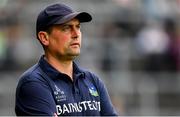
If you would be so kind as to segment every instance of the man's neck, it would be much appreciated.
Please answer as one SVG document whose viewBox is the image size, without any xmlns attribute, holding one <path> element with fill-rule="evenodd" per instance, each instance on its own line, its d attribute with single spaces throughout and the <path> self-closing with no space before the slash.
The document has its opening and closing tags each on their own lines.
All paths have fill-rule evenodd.
<svg viewBox="0 0 180 117">
<path fill-rule="evenodd" d="M 59 60 L 53 57 L 51 57 L 45 56 L 45 58 L 48 62 L 48 63 L 54 67 L 54 68 L 60 72 L 68 75 L 71 79 L 72 80 L 73 80 L 73 76 L 72 78 L 73 74 L 72 76 L 73 72 L 73 64 L 72 60 L 65 60 L 67 61 L 63 60 Z"/>
</svg>

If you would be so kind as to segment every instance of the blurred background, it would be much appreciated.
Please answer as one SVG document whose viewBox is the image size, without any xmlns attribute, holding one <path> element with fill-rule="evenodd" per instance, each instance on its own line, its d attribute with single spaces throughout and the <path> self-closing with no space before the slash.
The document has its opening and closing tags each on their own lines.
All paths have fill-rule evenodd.
<svg viewBox="0 0 180 117">
<path fill-rule="evenodd" d="M 162 115 L 167 116 L 180 115 L 180 63 L 180 0 L 52 0 L 0 0 L 0 115 L 4 115 L 9 116 L 14 115 L 15 90 L 20 76 L 25 70 L 37 62 L 43 53 L 41 46 L 37 40 L 35 34 L 35 24 L 38 13 L 47 5 L 58 2 L 66 3 L 78 11 L 85 11 L 91 13 L 93 17 L 93 21 L 82 25 L 83 43 L 81 54 L 76 61 L 83 67 L 96 73 L 106 84 L 113 103 L 117 111 L 122 115 L 126 116 L 130 115 L 137 116 L 141 115 L 145 116 Z"/>
</svg>

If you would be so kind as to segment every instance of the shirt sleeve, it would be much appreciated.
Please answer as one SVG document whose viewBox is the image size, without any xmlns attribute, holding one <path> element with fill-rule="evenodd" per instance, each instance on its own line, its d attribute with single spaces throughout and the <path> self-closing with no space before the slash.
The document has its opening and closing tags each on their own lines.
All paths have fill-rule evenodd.
<svg viewBox="0 0 180 117">
<path fill-rule="evenodd" d="M 101 116 L 118 116 L 118 115 L 112 104 L 111 100 L 106 87 L 104 83 L 96 76 L 93 77 L 97 78 L 95 80 L 97 81 L 95 81 L 97 85 L 100 95 L 101 110 Z"/>
<path fill-rule="evenodd" d="M 52 95 L 50 90 L 47 85 L 42 83 L 43 82 L 37 82 L 31 81 L 33 82 L 28 82 L 24 83 L 17 89 L 16 96 L 16 108 L 15 106 L 16 115 L 27 115 L 31 116 L 34 115 L 38 116 L 41 115 L 51 116 L 55 113 L 56 109 L 55 110 L 56 105 L 54 101 L 54 99 Z"/>
</svg>

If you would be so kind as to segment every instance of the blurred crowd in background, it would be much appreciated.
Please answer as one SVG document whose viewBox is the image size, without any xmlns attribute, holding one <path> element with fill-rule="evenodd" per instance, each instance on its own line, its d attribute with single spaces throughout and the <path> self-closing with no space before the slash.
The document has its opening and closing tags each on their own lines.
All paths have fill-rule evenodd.
<svg viewBox="0 0 180 117">
<path fill-rule="evenodd" d="M 86 11 L 92 14 L 94 20 L 90 23 L 82 24 L 82 32 L 83 36 L 81 54 L 76 60 L 80 65 L 98 74 L 106 84 L 113 102 L 118 112 L 122 115 L 180 115 L 180 76 L 179 78 L 180 65 L 180 0 L 53 0 L 0 0 L 0 81 L 0 96 L 2 100 L 0 102 L 0 115 L 14 115 L 14 102 L 15 88 L 20 74 L 30 66 L 37 62 L 43 53 L 41 46 L 36 38 L 35 31 L 35 26 L 36 18 L 41 9 L 50 4 L 58 2 L 68 4 L 78 11 Z"/>
</svg>

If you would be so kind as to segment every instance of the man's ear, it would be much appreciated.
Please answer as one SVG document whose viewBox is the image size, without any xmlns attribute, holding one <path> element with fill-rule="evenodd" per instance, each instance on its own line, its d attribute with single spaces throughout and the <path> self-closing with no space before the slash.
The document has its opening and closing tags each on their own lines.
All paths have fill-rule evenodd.
<svg viewBox="0 0 180 117">
<path fill-rule="evenodd" d="M 49 34 L 48 33 L 44 31 L 40 31 L 38 34 L 39 41 L 44 45 L 46 46 L 49 45 Z"/>
</svg>

